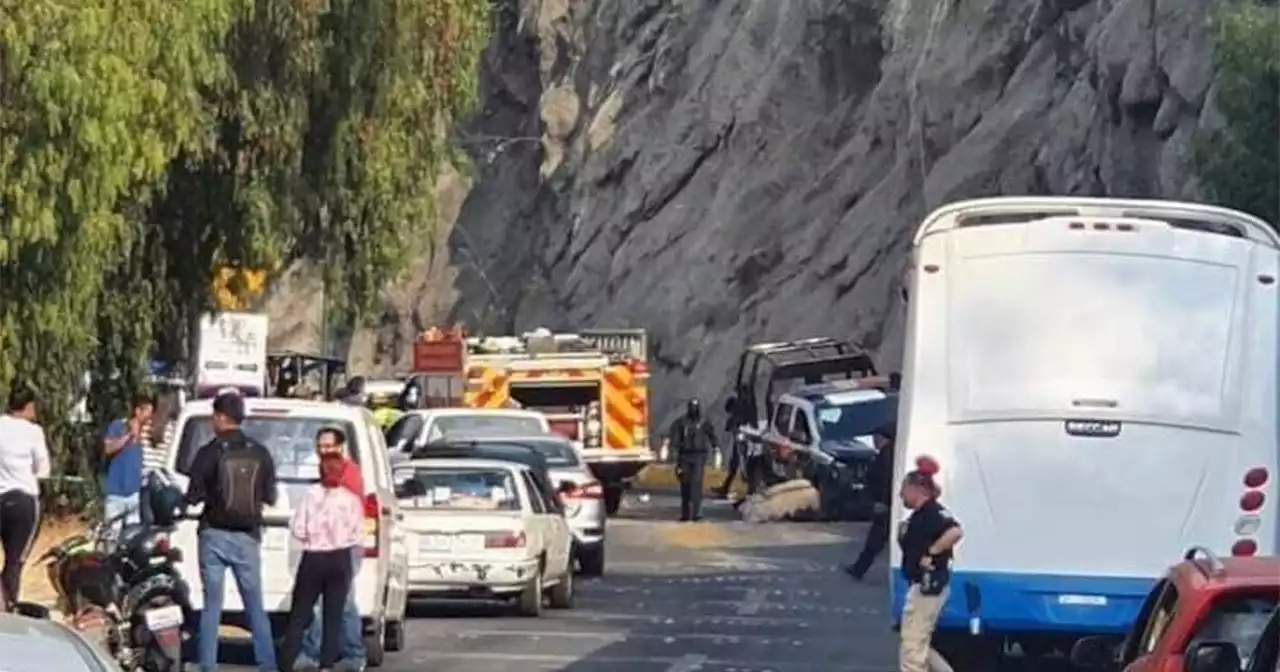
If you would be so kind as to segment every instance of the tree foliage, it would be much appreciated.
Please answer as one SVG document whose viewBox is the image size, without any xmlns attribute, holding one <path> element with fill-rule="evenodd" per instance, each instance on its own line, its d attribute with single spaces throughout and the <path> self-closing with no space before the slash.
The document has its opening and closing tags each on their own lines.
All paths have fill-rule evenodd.
<svg viewBox="0 0 1280 672">
<path fill-rule="evenodd" d="M 187 0 L 0 0 L 0 355 L 0 385 L 18 377 L 34 382 L 42 392 L 43 418 L 55 426 L 66 414 L 84 370 L 95 370 L 95 409 L 99 415 L 119 413 L 125 390 L 137 386 L 149 355 L 184 358 L 193 321 L 210 307 L 210 279 L 224 266 L 272 270 L 299 259 L 323 261 L 337 302 L 352 311 L 365 307 L 406 262 L 404 239 L 434 222 L 433 186 L 439 170 L 452 156 L 445 131 L 474 99 L 477 59 L 487 37 L 489 0 Z"/>
<path fill-rule="evenodd" d="M 1216 53 L 1219 68 L 1217 104 L 1225 124 L 1199 137 L 1194 155 L 1195 167 L 1209 199 L 1259 216 L 1280 227 L 1280 8 L 1275 1 L 1233 0 L 1220 7 L 1213 24 Z"/>
</svg>

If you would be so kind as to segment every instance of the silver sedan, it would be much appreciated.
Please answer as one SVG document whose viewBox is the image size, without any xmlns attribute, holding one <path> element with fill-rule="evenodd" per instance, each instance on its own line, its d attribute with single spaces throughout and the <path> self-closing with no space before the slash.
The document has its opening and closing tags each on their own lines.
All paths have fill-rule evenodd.
<svg viewBox="0 0 1280 672">
<path fill-rule="evenodd" d="M 603 574 L 605 563 L 605 531 L 606 511 L 603 499 L 603 489 L 572 441 L 553 434 L 528 436 L 466 437 L 484 445 L 510 445 L 531 448 L 542 454 L 553 486 L 557 488 L 565 507 L 565 516 L 574 535 L 575 556 L 582 574 L 588 576 L 599 576 Z"/>
<path fill-rule="evenodd" d="M 59 672 L 121 672 L 121 668 L 103 651 L 89 642 L 75 631 L 55 621 L 30 618 L 14 614 L 0 613 L 0 660 L 4 661 L 1 666 L 5 672 L 48 672 L 52 670 Z"/>
</svg>

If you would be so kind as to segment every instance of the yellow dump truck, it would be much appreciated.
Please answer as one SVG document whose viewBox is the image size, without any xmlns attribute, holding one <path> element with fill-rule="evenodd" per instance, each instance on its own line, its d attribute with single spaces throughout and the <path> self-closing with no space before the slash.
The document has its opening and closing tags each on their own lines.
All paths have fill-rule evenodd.
<svg viewBox="0 0 1280 672">
<path fill-rule="evenodd" d="M 542 329 L 516 336 L 466 337 L 460 330 L 446 331 L 430 329 L 415 342 L 414 373 L 451 377 L 460 385 L 459 404 L 480 408 L 520 408 L 544 413 L 552 430 L 576 443 L 603 488 L 607 511 L 612 514 L 618 510 L 626 483 L 654 459 L 649 436 L 647 338 L 643 329 L 598 329 L 558 334 Z M 441 380 L 433 389 L 451 390 L 456 386 Z"/>
</svg>

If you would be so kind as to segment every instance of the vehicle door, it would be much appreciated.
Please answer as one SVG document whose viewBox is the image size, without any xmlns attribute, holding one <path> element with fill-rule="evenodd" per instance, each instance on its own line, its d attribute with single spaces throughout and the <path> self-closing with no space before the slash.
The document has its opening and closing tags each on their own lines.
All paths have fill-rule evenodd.
<svg viewBox="0 0 1280 672">
<path fill-rule="evenodd" d="M 766 441 L 770 449 L 770 453 L 776 458 L 784 461 L 790 458 L 793 449 L 790 436 L 795 412 L 795 405 L 791 401 L 783 399 L 776 404 L 770 422 L 770 426 L 766 437 Z"/>
<path fill-rule="evenodd" d="M 387 558 L 386 574 L 387 614 L 395 620 L 399 620 L 407 608 L 408 556 L 408 543 L 403 511 L 397 498 L 391 473 L 390 453 L 382 433 L 376 423 L 369 423 L 373 415 L 366 411 L 366 425 L 369 429 L 370 461 L 366 472 L 376 486 L 376 492 L 380 505 L 382 523 L 385 528 L 386 544 L 381 547 L 387 551 L 378 555 Z"/>
<path fill-rule="evenodd" d="M 1160 663 L 1155 658 L 1163 639 L 1174 622 L 1180 602 L 1180 593 L 1174 582 L 1166 579 L 1161 581 L 1149 594 L 1136 622 L 1122 648 L 1121 663 L 1126 671 L 1153 669 L 1152 665 Z"/>
<path fill-rule="evenodd" d="M 788 436 L 796 447 L 811 451 L 816 450 L 818 438 L 815 430 L 816 426 L 813 419 L 811 406 L 803 405 L 797 405 L 792 418 L 792 426 Z"/>
<path fill-rule="evenodd" d="M 387 429 L 384 435 L 385 442 L 392 453 L 409 455 L 418 443 L 426 424 L 421 414 L 410 411 L 393 423 L 391 427 Z"/>
<path fill-rule="evenodd" d="M 547 548 L 548 565 L 558 572 L 569 564 L 572 533 L 564 513 L 564 509 L 558 493 L 552 489 L 550 478 L 536 478 L 530 472 L 530 480 L 541 499 L 546 510 Z"/>
<path fill-rule="evenodd" d="M 528 548 L 531 554 L 535 556 L 542 553 L 549 553 L 548 547 L 550 533 L 546 503 L 532 477 L 527 469 L 521 468 L 518 472 L 522 487 L 526 494 L 527 512 L 525 529 L 528 536 Z"/>
</svg>

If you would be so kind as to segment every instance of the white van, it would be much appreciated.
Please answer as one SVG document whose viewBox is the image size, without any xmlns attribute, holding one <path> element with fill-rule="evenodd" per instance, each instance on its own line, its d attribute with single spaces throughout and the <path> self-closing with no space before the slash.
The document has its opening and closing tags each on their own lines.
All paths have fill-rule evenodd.
<svg viewBox="0 0 1280 672">
<path fill-rule="evenodd" d="M 1061 647 L 1080 634 L 1126 632 L 1155 578 L 1190 546 L 1201 545 L 1226 555 L 1274 554 L 1277 550 L 1277 405 L 1280 239 L 1266 222 L 1228 209 L 1176 202 L 1073 198 L 997 198 L 954 203 L 928 215 L 914 241 L 896 469 L 899 478 L 924 453 L 938 459 L 943 501 L 963 524 L 966 534 L 958 550 L 951 595 L 939 625 L 940 639 L 974 628 L 992 637 L 957 640 L 967 644 L 1018 641 L 1029 654 Z M 891 554 L 895 619 L 902 609 L 901 554 L 895 546 Z"/>
<path fill-rule="evenodd" d="M 262 443 L 273 455 L 279 484 L 277 504 L 266 509 L 262 545 L 262 579 L 266 608 L 273 621 L 281 628 L 290 608 L 290 599 L 300 553 L 288 530 L 294 503 L 318 478 L 318 459 L 315 452 L 315 436 L 322 427 L 336 426 L 347 432 L 350 454 L 360 464 L 365 490 L 367 535 L 363 562 L 355 583 L 357 604 L 365 622 L 365 642 L 370 666 L 380 666 L 385 651 L 398 651 L 404 646 L 404 622 L 407 604 L 408 558 L 402 514 L 392 485 L 387 449 L 381 432 L 368 409 L 359 406 L 280 398 L 246 398 L 247 417 L 242 427 L 245 433 Z M 196 452 L 213 438 L 210 400 L 187 403 L 178 419 L 174 442 L 169 448 L 166 466 L 186 486 L 185 474 Z M 198 569 L 197 522 L 191 520 L 182 522 L 172 540 L 185 553 L 179 570 L 191 586 L 193 610 L 203 607 L 202 585 Z M 231 573 L 227 572 L 222 621 L 244 627 L 243 602 Z"/>
</svg>

